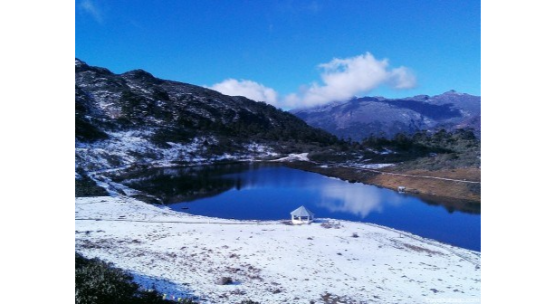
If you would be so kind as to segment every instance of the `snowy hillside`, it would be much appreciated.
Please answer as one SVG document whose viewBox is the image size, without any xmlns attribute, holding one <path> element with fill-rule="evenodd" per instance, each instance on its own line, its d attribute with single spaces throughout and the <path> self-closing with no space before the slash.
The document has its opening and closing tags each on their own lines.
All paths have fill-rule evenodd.
<svg viewBox="0 0 555 304">
<path fill-rule="evenodd" d="M 156 288 L 170 298 L 198 298 L 203 303 L 237 303 L 248 299 L 262 303 L 324 303 L 339 300 L 333 303 L 393 303 L 480 302 L 481 280 L 480 253 L 450 246 L 404 232 L 369 224 L 321 219 L 310 225 L 296 226 L 287 225 L 279 221 L 265 222 L 228 220 L 195 216 L 164 209 L 125 197 L 94 197 L 90 198 L 76 198 L 76 250 L 88 257 L 98 257 L 132 273 L 145 289 Z"/>
<path fill-rule="evenodd" d="M 338 141 L 332 134 L 311 127 L 297 117 L 261 102 L 257 102 L 241 97 L 227 96 L 212 90 L 189 84 L 159 79 L 143 70 L 136 70 L 117 75 L 104 68 L 90 66 L 76 58 L 75 63 L 75 113 L 76 130 L 75 165 L 77 171 L 90 173 L 106 170 L 146 165 L 153 166 L 166 166 L 205 163 L 229 160 L 244 160 L 265 159 L 295 152 L 303 152 Z"/>
</svg>

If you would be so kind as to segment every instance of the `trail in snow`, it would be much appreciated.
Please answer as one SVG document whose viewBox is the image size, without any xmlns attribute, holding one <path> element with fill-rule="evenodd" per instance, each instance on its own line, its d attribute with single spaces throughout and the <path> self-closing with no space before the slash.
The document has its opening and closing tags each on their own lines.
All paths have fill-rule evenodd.
<svg viewBox="0 0 555 304">
<path fill-rule="evenodd" d="M 396 173 L 386 172 L 376 170 L 361 168 L 356 168 L 358 169 L 383 174 L 398 176 L 410 177 L 417 178 L 423 178 L 434 179 L 450 181 L 465 183 L 478 184 L 482 183 L 477 181 L 472 181 L 455 179 L 445 178 L 432 176 L 422 175 L 413 175 Z M 343 167 L 346 168 L 352 168 L 350 167 Z"/>
</svg>

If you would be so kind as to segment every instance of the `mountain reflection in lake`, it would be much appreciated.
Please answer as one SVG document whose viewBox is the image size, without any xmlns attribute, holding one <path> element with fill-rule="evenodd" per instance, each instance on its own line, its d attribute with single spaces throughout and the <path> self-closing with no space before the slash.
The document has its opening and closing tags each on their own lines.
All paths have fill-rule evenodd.
<svg viewBox="0 0 555 304">
<path fill-rule="evenodd" d="M 374 186 L 347 182 L 313 173 L 292 169 L 276 164 L 235 164 L 171 169 L 154 169 L 125 176 L 120 180 L 128 186 L 159 197 L 174 210 L 183 211 L 185 207 L 188 213 L 214 217 L 256 220 L 275 220 L 289 218 L 289 212 L 302 205 L 314 212 L 317 218 L 331 218 L 374 223 L 410 232 L 425 237 L 466 248 L 480 251 L 480 214 L 475 214 L 449 210 L 444 207 L 427 203 L 416 197 Z"/>
</svg>

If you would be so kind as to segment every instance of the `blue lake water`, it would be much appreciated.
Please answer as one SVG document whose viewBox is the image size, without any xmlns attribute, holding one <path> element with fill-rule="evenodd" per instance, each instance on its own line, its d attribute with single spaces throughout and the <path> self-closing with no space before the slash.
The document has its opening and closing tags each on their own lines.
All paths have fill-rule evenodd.
<svg viewBox="0 0 555 304">
<path fill-rule="evenodd" d="M 330 218 L 373 223 L 407 231 L 417 235 L 461 247 L 479 251 L 481 247 L 481 217 L 479 213 L 468 213 L 451 210 L 440 205 L 429 204 L 417 197 L 374 186 L 357 183 L 351 183 L 317 174 L 271 164 L 239 164 L 231 165 L 175 169 L 157 169 L 140 178 L 129 178 L 125 183 L 131 186 L 162 197 L 172 210 L 214 217 L 253 220 L 270 220 L 289 219 L 291 211 L 303 205 L 315 214 L 316 218 Z"/>
</svg>

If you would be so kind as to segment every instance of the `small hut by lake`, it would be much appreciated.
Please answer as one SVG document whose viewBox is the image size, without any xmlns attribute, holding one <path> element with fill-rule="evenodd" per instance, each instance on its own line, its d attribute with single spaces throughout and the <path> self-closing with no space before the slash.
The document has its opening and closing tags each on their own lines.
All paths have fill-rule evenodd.
<svg viewBox="0 0 555 304">
<path fill-rule="evenodd" d="M 301 206 L 290 213 L 291 215 L 291 222 L 294 224 L 306 224 L 311 223 L 314 219 L 314 214 L 303 206 Z"/>
</svg>

